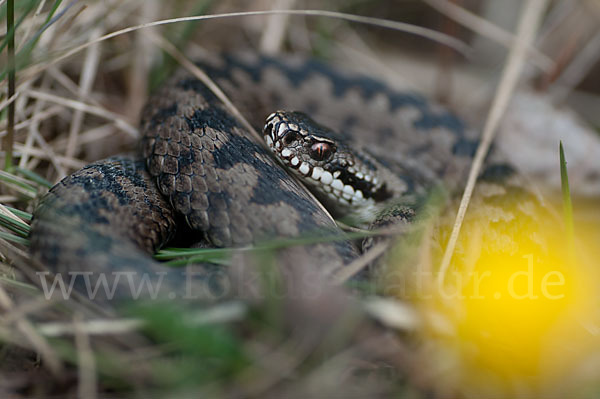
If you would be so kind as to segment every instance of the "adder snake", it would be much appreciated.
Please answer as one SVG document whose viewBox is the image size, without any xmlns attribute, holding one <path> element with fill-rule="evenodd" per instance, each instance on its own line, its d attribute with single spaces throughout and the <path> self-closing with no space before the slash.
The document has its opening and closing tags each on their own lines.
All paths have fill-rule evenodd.
<svg viewBox="0 0 600 399">
<path fill-rule="evenodd" d="M 117 157 L 94 163 L 67 177 L 51 189 L 35 211 L 31 239 L 31 253 L 55 272 L 114 273 L 120 271 L 153 271 L 161 274 L 171 287 L 182 283 L 181 271 L 165 268 L 151 258 L 151 254 L 175 237 L 187 236 L 186 241 L 206 240 L 212 246 L 240 246 L 275 237 L 296 237 L 319 231 L 339 231 L 332 220 L 306 191 L 295 182 L 261 144 L 256 141 L 205 85 L 185 71 L 180 71 L 151 97 L 143 112 L 141 124 L 141 158 Z M 283 57 L 274 58 L 249 54 L 234 54 L 202 60 L 198 64 L 220 87 L 255 128 L 261 132 L 266 116 L 279 109 L 300 111 L 304 114 L 285 113 L 272 115 L 266 124 L 265 134 L 275 153 L 299 175 L 307 178 L 309 188 L 321 187 L 316 195 L 328 205 L 337 202 L 333 215 L 352 213 L 373 218 L 379 202 L 392 200 L 413 209 L 429 188 L 441 183 L 453 190 L 458 187 L 477 145 L 475 137 L 454 114 L 417 94 L 392 90 L 379 80 L 344 73 L 317 62 Z M 307 248 L 307 257 L 322 265 L 326 272 L 344 266 L 357 255 L 350 242 L 319 242 Z"/>
</svg>

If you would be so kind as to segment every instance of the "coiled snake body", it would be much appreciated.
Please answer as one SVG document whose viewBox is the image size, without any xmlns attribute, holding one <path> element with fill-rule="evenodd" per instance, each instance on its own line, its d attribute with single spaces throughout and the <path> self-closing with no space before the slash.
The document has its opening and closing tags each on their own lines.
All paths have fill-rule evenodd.
<svg viewBox="0 0 600 399">
<path fill-rule="evenodd" d="M 239 246 L 274 237 L 296 237 L 319 231 L 337 231 L 334 223 L 304 188 L 300 187 L 232 115 L 206 86 L 187 72 L 180 71 L 152 96 L 143 112 L 141 126 L 141 159 L 117 157 L 94 163 L 67 177 L 50 190 L 34 213 L 31 246 L 33 255 L 57 272 L 103 273 L 153 271 L 164 275 L 165 281 L 174 286 L 181 284 L 181 271 L 161 267 L 150 255 L 174 237 L 177 229 L 216 246 Z M 298 174 L 309 178 L 309 185 L 325 187 L 316 195 L 326 202 L 337 202 L 343 206 L 333 214 L 373 214 L 374 203 L 392 198 L 412 208 L 428 188 L 440 182 L 454 189 L 461 180 L 477 143 L 461 121 L 447 110 L 432 104 L 419 95 L 394 91 L 377 80 L 342 73 L 317 62 L 238 54 L 202 60 L 199 65 L 225 92 L 250 123 L 260 131 L 267 115 L 278 109 L 300 111 L 304 114 L 272 114 L 266 125 L 265 134 L 274 151 Z M 349 262 L 356 254 L 351 244 L 343 241 L 313 244 L 307 251 L 309 257 L 329 270 Z M 305 113 L 335 135 L 315 133 L 305 134 Z M 291 146 L 283 149 L 283 121 Z M 349 156 L 343 151 L 350 146 L 360 149 Z M 293 148 L 301 151 L 291 155 Z"/>
</svg>

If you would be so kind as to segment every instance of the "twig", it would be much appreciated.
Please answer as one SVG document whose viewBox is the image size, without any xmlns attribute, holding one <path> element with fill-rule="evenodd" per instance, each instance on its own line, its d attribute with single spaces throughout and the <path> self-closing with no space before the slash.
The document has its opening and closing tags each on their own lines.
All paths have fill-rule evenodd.
<svg viewBox="0 0 600 399">
<path fill-rule="evenodd" d="M 484 159 L 488 152 L 499 122 L 505 111 L 512 93 L 516 85 L 527 54 L 527 50 L 533 41 L 543 13 L 547 0 L 528 0 L 524 6 L 524 11 L 518 25 L 517 35 L 509 54 L 501 79 L 483 130 L 482 137 L 469 172 L 467 183 L 459 207 L 455 222 L 440 267 L 437 281 L 439 286 L 443 285 L 446 273 L 449 266 L 460 231 L 478 175 L 483 164 Z"/>
</svg>

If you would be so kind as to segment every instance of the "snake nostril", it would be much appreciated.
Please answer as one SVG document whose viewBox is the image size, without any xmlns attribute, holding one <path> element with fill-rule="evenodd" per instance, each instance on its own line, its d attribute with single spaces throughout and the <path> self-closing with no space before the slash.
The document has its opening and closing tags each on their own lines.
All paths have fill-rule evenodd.
<svg viewBox="0 0 600 399">
<path fill-rule="evenodd" d="M 264 128 L 263 131 L 265 135 L 273 136 L 272 135 L 273 127 L 273 124 L 272 123 L 268 123 Z"/>
<path fill-rule="evenodd" d="M 288 131 L 283 138 L 283 143 L 286 145 L 290 145 L 297 139 L 298 135 L 299 134 L 293 131 Z"/>
</svg>

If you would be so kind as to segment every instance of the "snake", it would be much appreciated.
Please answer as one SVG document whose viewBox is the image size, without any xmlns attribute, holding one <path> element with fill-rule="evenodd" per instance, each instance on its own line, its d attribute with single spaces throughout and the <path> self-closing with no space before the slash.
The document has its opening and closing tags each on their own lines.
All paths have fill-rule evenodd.
<svg viewBox="0 0 600 399">
<path fill-rule="evenodd" d="M 151 96 L 141 114 L 139 152 L 134 155 L 122 155 L 95 162 L 57 182 L 41 200 L 34 213 L 30 238 L 30 254 L 55 274 L 65 273 L 77 277 L 74 287 L 82 292 L 91 285 L 88 276 L 94 284 L 108 276 L 125 284 L 137 273 L 157 273 L 170 295 L 185 283 L 185 272 L 160 264 L 151 256 L 159 249 L 177 242 L 207 247 L 241 247 L 279 238 L 294 238 L 317 234 L 342 234 L 332 217 L 352 220 L 367 226 L 391 203 L 403 210 L 402 217 L 409 222 L 432 187 L 444 186 L 451 191 L 460 189 L 478 144 L 477 135 L 456 114 L 415 92 L 391 88 L 386 82 L 310 59 L 280 55 L 276 57 L 244 52 L 203 56 L 196 64 L 230 99 L 252 127 L 263 134 L 261 143 L 210 88 L 187 70 L 180 69 Z M 304 261 L 319 264 L 324 276 L 346 266 L 360 254 L 353 242 L 341 239 L 316 241 L 305 247 Z M 511 175 L 511 166 L 495 163 L 484 174 Z M 115 296 L 125 291 L 118 286 Z"/>
</svg>

